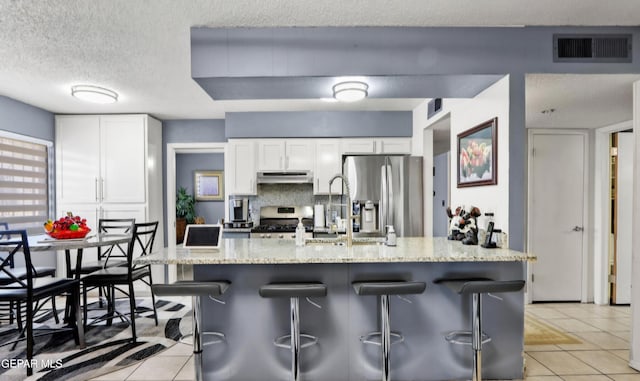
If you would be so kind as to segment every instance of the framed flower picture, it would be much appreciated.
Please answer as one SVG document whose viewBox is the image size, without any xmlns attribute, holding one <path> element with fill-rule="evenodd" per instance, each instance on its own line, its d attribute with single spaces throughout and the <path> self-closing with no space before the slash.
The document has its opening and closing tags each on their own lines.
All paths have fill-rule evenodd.
<svg viewBox="0 0 640 381">
<path fill-rule="evenodd" d="M 493 185 L 497 184 L 497 127 L 498 123 L 497 118 L 493 118 L 457 135 L 458 168 L 457 175 L 457 188 L 476 186 L 489 185 Z"/>
<path fill-rule="evenodd" d="M 195 201 L 215 201 L 224 200 L 224 188 L 223 171 L 195 171 L 194 181 L 195 197 Z"/>
</svg>

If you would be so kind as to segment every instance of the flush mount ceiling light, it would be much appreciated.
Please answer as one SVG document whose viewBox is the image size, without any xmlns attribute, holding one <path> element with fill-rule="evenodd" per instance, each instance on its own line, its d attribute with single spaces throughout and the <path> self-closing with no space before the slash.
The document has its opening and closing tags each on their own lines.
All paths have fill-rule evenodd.
<svg viewBox="0 0 640 381">
<path fill-rule="evenodd" d="M 72 96 L 82 100 L 94 103 L 104 104 L 113 103 L 117 102 L 118 98 L 118 94 L 111 90 L 104 88 L 96 86 L 88 85 L 77 85 L 71 87 L 71 92 Z"/>
<path fill-rule="evenodd" d="M 361 100 L 367 97 L 368 93 L 368 84 L 364 82 L 358 81 L 346 81 L 344 82 L 340 82 L 333 86 L 333 95 L 335 99 L 339 101 L 350 102 Z"/>
</svg>

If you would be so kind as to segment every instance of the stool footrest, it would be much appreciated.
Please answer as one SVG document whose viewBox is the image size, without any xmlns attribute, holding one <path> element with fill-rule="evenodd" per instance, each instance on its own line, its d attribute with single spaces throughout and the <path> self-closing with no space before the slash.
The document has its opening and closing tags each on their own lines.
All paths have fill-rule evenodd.
<svg viewBox="0 0 640 381">
<path fill-rule="evenodd" d="M 371 340 L 376 337 L 381 339 L 381 332 L 372 332 L 367 334 L 360 337 L 360 341 L 365 344 L 369 344 L 381 346 L 381 340 Z M 399 333 L 392 332 L 390 333 L 391 339 L 391 345 L 399 344 L 404 341 L 404 336 Z"/>
<path fill-rule="evenodd" d="M 204 341 L 203 346 L 212 345 L 218 344 L 224 342 L 226 338 L 224 333 L 218 332 L 212 331 L 214 332 L 202 332 L 203 340 Z M 192 340 L 186 342 L 186 339 L 192 338 L 194 334 L 190 333 L 181 337 L 179 341 L 184 344 L 192 344 Z M 212 336 L 217 337 L 211 340 L 204 340 L 204 336 Z"/>
<path fill-rule="evenodd" d="M 277 347 L 290 349 L 291 347 L 290 341 L 292 335 L 288 334 L 277 338 L 274 340 L 273 344 Z M 315 336 L 307 334 L 300 334 L 301 342 L 303 338 L 308 341 L 304 343 L 301 343 L 300 348 L 305 348 L 314 345 L 318 344 L 318 338 Z"/>
<path fill-rule="evenodd" d="M 455 344 L 468 345 L 472 345 L 472 331 L 452 331 L 445 336 L 445 341 Z M 485 344 L 491 341 L 491 337 L 483 332 L 482 335 L 482 344 Z"/>
</svg>

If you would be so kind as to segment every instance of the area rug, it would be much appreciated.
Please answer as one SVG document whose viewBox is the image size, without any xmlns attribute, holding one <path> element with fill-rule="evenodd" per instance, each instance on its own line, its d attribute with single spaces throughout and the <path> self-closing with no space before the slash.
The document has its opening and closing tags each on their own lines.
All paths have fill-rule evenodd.
<svg viewBox="0 0 640 381">
<path fill-rule="evenodd" d="M 525 345 L 542 345 L 565 344 L 580 344 L 581 342 L 576 338 L 530 316 L 525 316 Z"/>
<path fill-rule="evenodd" d="M 26 369 L 14 361 L 26 358 L 26 343 L 21 341 L 13 352 L 10 345 L 0 347 L 0 356 L 3 360 L 0 366 L 0 380 L 51 381 L 55 380 L 76 381 L 87 380 L 109 373 L 114 372 L 150 357 L 173 346 L 182 337 L 181 330 L 188 332 L 191 327 L 185 327 L 182 317 L 189 317 L 189 308 L 182 304 L 163 300 L 156 300 L 156 307 L 158 311 L 158 326 L 155 326 L 150 298 L 137 300 L 137 310 L 136 327 L 138 340 L 135 344 L 131 342 L 131 330 L 129 324 L 116 318 L 110 327 L 104 323 L 86 328 L 85 337 L 86 346 L 83 350 L 77 347 L 70 332 L 63 332 L 35 338 L 34 358 L 37 367 L 31 377 L 26 378 Z M 46 328 L 60 327 L 54 323 L 53 315 L 50 313 L 34 321 L 34 327 Z M 0 340 L 7 341 L 16 335 L 15 330 L 6 325 L 0 326 Z M 122 299 L 117 302 L 116 310 L 124 312 L 128 311 L 128 299 Z M 89 316 L 98 315 L 99 311 L 91 311 Z M 90 309 L 97 306 L 97 302 L 90 305 Z M 58 314 L 62 317 L 63 311 Z"/>
</svg>

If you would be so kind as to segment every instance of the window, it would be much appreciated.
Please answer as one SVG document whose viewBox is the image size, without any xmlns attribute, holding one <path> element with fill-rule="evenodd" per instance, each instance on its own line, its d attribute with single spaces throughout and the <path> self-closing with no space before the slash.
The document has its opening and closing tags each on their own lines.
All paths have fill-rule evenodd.
<svg viewBox="0 0 640 381">
<path fill-rule="evenodd" d="M 42 224 L 48 218 L 50 210 L 50 180 L 49 176 L 51 143 L 7 133 L 1 133 L 0 138 L 0 222 L 7 222 L 11 229 L 26 229 L 33 233 L 42 231 Z"/>
</svg>

